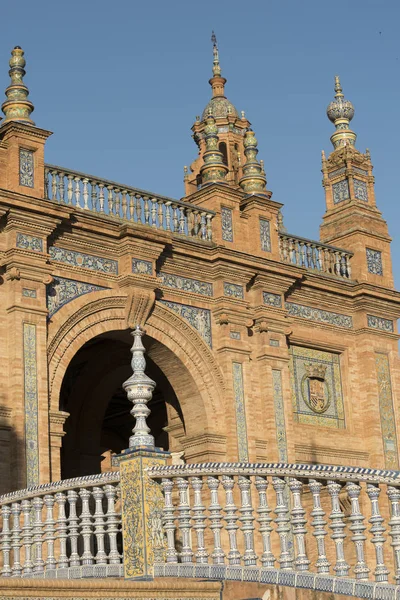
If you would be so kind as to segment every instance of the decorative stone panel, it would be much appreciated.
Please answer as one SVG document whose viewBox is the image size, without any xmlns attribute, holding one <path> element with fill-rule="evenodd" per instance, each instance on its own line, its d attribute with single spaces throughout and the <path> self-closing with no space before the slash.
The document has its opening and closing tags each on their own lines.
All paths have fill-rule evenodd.
<svg viewBox="0 0 400 600">
<path fill-rule="evenodd" d="M 34 186 L 34 152 L 30 150 L 26 150 L 21 148 L 19 152 L 19 181 L 21 186 L 33 188 Z"/>
<path fill-rule="evenodd" d="M 40 238 L 32 236 L 27 234 L 21 233 L 17 233 L 16 242 L 16 247 L 28 250 L 39 252 L 43 252 L 43 240 Z"/>
<path fill-rule="evenodd" d="M 213 295 L 213 288 L 212 284 L 207 282 L 203 282 L 199 280 L 166 273 L 160 272 L 157 276 L 165 286 L 176 289 L 191 292 L 210 297 Z"/>
<path fill-rule="evenodd" d="M 222 207 L 221 211 L 222 233 L 222 237 L 224 241 L 233 242 L 233 227 L 232 210 L 226 207 Z"/>
<path fill-rule="evenodd" d="M 248 447 L 247 430 L 245 408 L 243 373 L 243 368 L 241 363 L 234 362 L 232 363 L 233 377 L 233 383 L 237 430 L 238 452 L 238 460 L 241 462 L 246 462 L 249 460 L 248 451 Z"/>
<path fill-rule="evenodd" d="M 382 254 L 380 251 L 368 248 L 366 248 L 366 253 L 368 272 L 374 274 L 383 276 Z"/>
<path fill-rule="evenodd" d="M 160 303 L 166 306 L 178 314 L 187 321 L 188 321 L 190 325 L 194 327 L 209 346 L 212 347 L 211 322 L 211 315 L 209 310 L 192 306 L 169 301 L 161 300 Z"/>
<path fill-rule="evenodd" d="M 49 317 L 53 316 L 61 307 L 80 296 L 91 292 L 103 290 L 108 288 L 100 286 L 78 281 L 60 277 L 54 277 L 53 282 L 47 286 L 46 290 L 47 302 L 47 306 L 49 313 Z"/>
<path fill-rule="evenodd" d="M 387 355 L 382 353 L 376 353 L 375 357 L 377 373 L 378 390 L 379 398 L 379 407 L 382 437 L 386 468 L 398 470 L 399 466 L 398 448 L 393 403 L 392 390 L 389 359 Z"/>
<path fill-rule="evenodd" d="M 392 320 L 386 319 L 372 315 L 367 315 L 367 321 L 368 327 L 392 333 L 394 332 L 394 324 Z"/>
<path fill-rule="evenodd" d="M 266 305 L 275 307 L 280 308 L 282 307 L 282 297 L 280 294 L 276 294 L 271 292 L 263 292 L 263 301 Z"/>
<path fill-rule="evenodd" d="M 262 251 L 270 252 L 271 250 L 270 224 L 270 220 L 262 219 L 260 217 L 260 237 L 261 247 Z"/>
<path fill-rule="evenodd" d="M 73 266 L 80 267 L 109 274 L 118 274 L 118 265 L 117 261 L 105 258 L 65 249 L 54 246 L 50 246 L 49 251 L 51 259 Z"/>
<path fill-rule="evenodd" d="M 334 204 L 337 204 L 345 200 L 349 199 L 350 196 L 349 191 L 348 179 L 343 180 L 338 182 L 332 185 L 333 197 Z"/>
<path fill-rule="evenodd" d="M 37 372 L 36 325 L 31 323 L 23 323 L 23 353 L 24 375 L 24 404 L 26 468 L 27 477 L 26 482 L 27 487 L 39 484 L 39 463 L 38 432 L 38 405 Z"/>
<path fill-rule="evenodd" d="M 226 282 L 225 281 L 223 285 L 224 291 L 224 295 L 230 297 L 232 297 L 238 299 L 244 299 L 244 290 L 243 286 L 236 284 Z"/>
<path fill-rule="evenodd" d="M 292 389 L 292 396 L 294 419 L 297 423 L 310 424 L 341 429 L 345 428 L 345 422 L 339 356 L 338 354 L 293 345 L 290 349 L 290 369 Z"/>
<path fill-rule="evenodd" d="M 350 316 L 323 310 L 307 306 L 289 302 L 285 302 L 285 307 L 290 316 L 299 317 L 314 321 L 351 329 L 353 326 L 352 317 Z"/>
<path fill-rule="evenodd" d="M 365 181 L 354 178 L 353 180 L 354 186 L 354 190 L 355 198 L 363 201 L 368 202 L 368 195 L 367 182 Z"/>
<path fill-rule="evenodd" d="M 276 428 L 276 432 L 278 452 L 278 460 L 282 462 L 288 462 L 287 436 L 286 431 L 285 416 L 282 385 L 282 375 L 280 370 L 272 369 L 272 375 L 274 406 Z"/>
<path fill-rule="evenodd" d="M 151 261 L 147 261 L 142 259 L 133 258 L 132 261 L 132 272 L 136 274 L 140 274 L 151 275 L 153 274 L 153 265 Z"/>
</svg>

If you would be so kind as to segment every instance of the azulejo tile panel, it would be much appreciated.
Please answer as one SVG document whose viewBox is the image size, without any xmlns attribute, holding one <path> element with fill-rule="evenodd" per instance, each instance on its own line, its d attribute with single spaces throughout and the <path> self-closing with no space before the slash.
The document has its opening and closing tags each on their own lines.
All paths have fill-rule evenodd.
<svg viewBox="0 0 400 600">
<path fill-rule="evenodd" d="M 161 281 L 163 285 L 174 289 L 186 291 L 210 297 L 212 297 L 213 293 L 213 285 L 208 282 L 204 282 L 199 280 L 161 272 L 156 275 Z"/>
<path fill-rule="evenodd" d="M 28 250 L 39 252 L 43 252 L 43 240 L 40 238 L 26 234 L 22 233 L 17 233 L 16 242 L 16 247 Z"/>
<path fill-rule="evenodd" d="M 328 174 L 328 178 L 332 179 L 346 172 L 346 167 L 342 167 L 338 169 L 335 169 L 337 170 L 331 172 Z"/>
<path fill-rule="evenodd" d="M 353 166 L 353 172 L 359 174 L 359 175 L 368 176 L 368 171 L 364 169 L 357 167 Z"/>
<path fill-rule="evenodd" d="M 46 292 L 47 306 L 49 313 L 49 317 L 53 316 L 61 307 L 80 296 L 88 293 L 108 289 L 104 287 L 83 282 L 55 276 L 53 282 L 46 287 Z"/>
<path fill-rule="evenodd" d="M 73 266 L 81 267 L 95 271 L 111 274 L 118 274 L 118 265 L 117 261 L 105 258 L 74 251 L 61 248 L 52 245 L 49 249 L 50 257 L 54 260 Z"/>
<path fill-rule="evenodd" d="M 377 316 L 371 315 L 367 315 L 367 321 L 368 327 L 388 332 L 393 333 L 394 331 L 394 325 L 393 320 L 385 319 Z"/>
<path fill-rule="evenodd" d="M 349 199 L 350 196 L 349 191 L 348 179 L 343 180 L 338 182 L 332 185 L 333 197 L 334 204 L 337 204 L 345 200 Z"/>
<path fill-rule="evenodd" d="M 282 306 L 282 296 L 279 294 L 277 294 L 269 292 L 263 292 L 263 303 L 267 305 L 279 308 L 283 307 Z"/>
<path fill-rule="evenodd" d="M 297 346 L 290 346 L 290 369 L 292 389 L 292 399 L 294 415 L 294 420 L 299 423 L 316 425 L 342 429 L 345 427 L 345 421 L 340 369 L 340 362 L 338 354 Z"/>
<path fill-rule="evenodd" d="M 282 375 L 280 370 L 274 369 L 273 368 L 272 373 L 273 392 L 277 443 L 279 461 L 284 462 L 288 462 L 288 457 L 287 440 L 283 398 L 282 385 Z"/>
<path fill-rule="evenodd" d="M 367 182 L 365 181 L 354 178 L 353 181 L 355 198 L 363 201 L 368 202 L 368 195 Z"/>
<path fill-rule="evenodd" d="M 241 339 L 241 335 L 240 332 L 232 331 L 230 333 L 230 338 L 232 339 L 239 340 Z"/>
<path fill-rule="evenodd" d="M 382 437 L 385 460 L 385 468 L 399 470 L 398 446 L 395 423 L 395 418 L 393 404 L 392 390 L 389 359 L 387 355 L 382 353 L 376 353 L 375 358 L 377 374 L 379 401 L 379 408 L 381 424 Z"/>
<path fill-rule="evenodd" d="M 366 248 L 366 253 L 368 272 L 374 274 L 383 276 L 382 254 L 381 251 L 372 249 L 370 248 Z"/>
<path fill-rule="evenodd" d="M 223 287 L 224 291 L 224 295 L 228 297 L 232 297 L 238 299 L 244 299 L 244 290 L 243 286 L 236 284 L 232 283 L 224 282 Z"/>
<path fill-rule="evenodd" d="M 350 329 L 353 327 L 352 317 L 350 316 L 323 310 L 307 306 L 289 302 L 285 302 L 285 307 L 289 315 L 304 318 L 312 321 L 334 325 Z"/>
<path fill-rule="evenodd" d="M 270 224 L 270 221 L 266 219 L 261 219 L 260 217 L 260 224 L 259 222 L 260 230 L 260 237 L 261 247 L 262 251 L 270 252 L 271 250 Z"/>
<path fill-rule="evenodd" d="M 23 323 L 23 349 L 24 371 L 24 405 L 25 427 L 26 478 L 27 477 L 26 483 L 27 487 L 39 484 L 39 459 L 38 436 L 38 405 L 37 372 L 36 325 L 29 323 Z"/>
<path fill-rule="evenodd" d="M 233 362 L 232 364 L 233 380 L 233 384 L 236 418 L 238 450 L 238 458 L 240 462 L 247 462 L 249 458 L 248 455 L 248 446 L 247 431 L 245 407 L 244 391 L 243 368 L 241 363 Z"/>
<path fill-rule="evenodd" d="M 201 336 L 210 347 L 212 347 L 211 320 L 211 315 L 209 310 L 192 306 L 169 301 L 161 300 L 160 302 L 178 314 L 187 321 L 193 327 L 198 331 Z"/>
<path fill-rule="evenodd" d="M 136 274 L 140 274 L 151 275 L 153 274 L 153 265 L 151 261 L 147 261 L 142 259 L 132 258 L 132 272 Z"/>
<path fill-rule="evenodd" d="M 36 298 L 36 291 L 35 289 L 23 288 L 22 291 L 22 295 L 23 297 Z"/>
<path fill-rule="evenodd" d="M 222 237 L 224 241 L 233 242 L 233 227 L 232 210 L 226 207 L 222 207 L 221 210 L 222 233 Z"/>
<path fill-rule="evenodd" d="M 21 186 L 33 188 L 34 186 L 34 151 L 26 150 L 21 148 L 19 152 L 19 181 Z"/>
</svg>

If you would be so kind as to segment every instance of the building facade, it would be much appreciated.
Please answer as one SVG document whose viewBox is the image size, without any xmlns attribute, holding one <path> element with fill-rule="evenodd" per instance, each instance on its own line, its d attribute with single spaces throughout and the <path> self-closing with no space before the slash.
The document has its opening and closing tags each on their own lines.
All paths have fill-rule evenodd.
<svg viewBox="0 0 400 600">
<path fill-rule="evenodd" d="M 370 152 L 356 149 L 356 134 L 349 128 L 355 109 L 344 97 L 338 77 L 335 81 L 335 96 L 326 113 L 334 126 L 331 155 L 321 157 L 326 206 L 318 242 L 287 233 L 283 225 L 280 203 L 273 201 L 250 122 L 225 96 L 225 83 L 215 42 L 211 99 L 192 127 L 199 154 L 184 175 L 185 196 L 180 201 L 45 162 L 45 143 L 51 133 L 32 122 L 33 107 L 24 80 L 25 55 L 18 46 L 13 50 L 0 130 L 0 357 L 3 375 L 0 396 L 0 493 L 57 480 L 113 470 L 113 457 L 126 447 L 134 423 L 122 384 L 130 374 L 130 331 L 137 323 L 144 328 L 149 375 L 157 384 L 150 406 L 149 424 L 157 444 L 188 462 L 250 462 L 323 463 L 398 470 L 399 387 L 397 319 L 400 315 L 400 294 L 394 290 L 388 227 L 376 205 Z"/>
</svg>

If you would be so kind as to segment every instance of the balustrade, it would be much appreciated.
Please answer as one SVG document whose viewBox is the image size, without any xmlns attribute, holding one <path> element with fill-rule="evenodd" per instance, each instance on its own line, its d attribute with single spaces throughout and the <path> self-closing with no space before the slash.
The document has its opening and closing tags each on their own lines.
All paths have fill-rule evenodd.
<svg viewBox="0 0 400 600">
<path fill-rule="evenodd" d="M 122 576 L 121 533 L 121 514 L 119 508 L 119 473 L 106 473 L 98 476 L 78 478 L 19 491 L 0 497 L 2 528 L 0 537 L 2 560 L 1 576 L 6 577 L 51 577 L 66 576 L 67 570 L 72 570 L 71 576 L 79 577 L 92 575 L 103 576 Z"/>
<path fill-rule="evenodd" d="M 314 241 L 295 236 L 281 232 L 279 232 L 279 247 L 281 260 L 288 263 L 326 274 L 335 276 L 347 279 L 351 279 L 351 268 L 350 261 L 353 254 L 348 251 Z"/>
<path fill-rule="evenodd" d="M 212 220 L 215 212 L 187 203 L 161 196 L 154 197 L 147 192 L 135 188 L 125 187 L 110 181 L 103 180 L 81 173 L 60 168 L 56 166 L 45 165 L 45 193 L 47 199 L 57 203 L 111 217 L 194 238 L 208 241 L 212 241 Z"/>
<path fill-rule="evenodd" d="M 195 464 L 154 468 L 149 470 L 150 477 L 160 482 L 165 496 L 164 527 L 167 535 L 165 553 L 168 569 L 161 563 L 156 564 L 156 574 L 183 576 L 187 573 L 214 578 L 236 578 L 235 569 L 241 569 L 244 580 L 248 569 L 248 580 L 262 581 L 262 570 L 268 570 L 307 575 L 312 583 L 310 589 L 315 589 L 316 578 L 321 577 L 332 582 L 331 591 L 340 589 L 338 581 L 347 581 L 362 594 L 361 583 L 371 590 L 367 585 L 388 584 L 389 579 L 400 585 L 400 473 L 354 468 L 302 465 L 256 465 L 212 463 L 203 465 Z M 180 568 L 180 563 L 191 564 L 194 569 L 187 571 Z M 189 535 L 192 527 L 197 536 Z M 260 570 L 256 576 L 254 569 Z"/>
</svg>

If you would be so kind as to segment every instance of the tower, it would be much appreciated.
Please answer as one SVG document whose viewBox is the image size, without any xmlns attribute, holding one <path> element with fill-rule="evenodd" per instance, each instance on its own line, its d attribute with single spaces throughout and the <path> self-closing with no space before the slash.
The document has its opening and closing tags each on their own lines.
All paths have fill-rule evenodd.
<svg viewBox="0 0 400 600">
<path fill-rule="evenodd" d="M 376 205 L 373 170 L 369 149 L 364 154 L 355 147 L 356 135 L 350 128 L 350 122 L 354 116 L 354 108 L 351 102 L 345 99 L 338 75 L 335 79 L 335 97 L 327 109 L 327 116 L 335 126 L 335 130 L 330 139 L 334 149 L 327 159 L 322 152 L 323 186 L 325 190 L 326 202 L 326 210 L 320 230 L 320 238 L 322 242 L 348 249 L 354 253 L 352 261 L 352 277 L 359 281 L 392 288 L 393 282 L 390 249 L 390 238 L 387 225 Z"/>
</svg>

